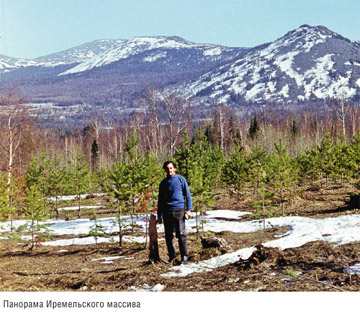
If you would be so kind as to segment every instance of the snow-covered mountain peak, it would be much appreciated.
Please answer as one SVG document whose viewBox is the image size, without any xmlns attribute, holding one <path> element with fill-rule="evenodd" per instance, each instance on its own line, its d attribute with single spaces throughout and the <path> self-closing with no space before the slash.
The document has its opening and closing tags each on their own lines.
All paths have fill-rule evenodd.
<svg viewBox="0 0 360 314">
<path fill-rule="evenodd" d="M 148 49 L 153 49 L 164 48 L 168 49 L 177 48 L 186 48 L 196 46 L 195 44 L 180 37 L 175 36 L 169 37 L 162 36 L 150 37 L 142 36 L 144 37 L 136 37 L 128 41 L 128 45 L 130 46 L 145 47 Z"/>
<path fill-rule="evenodd" d="M 359 91 L 360 83 L 360 67 L 356 66 L 360 60 L 360 50 L 358 46 L 347 39 L 333 32 L 322 26 L 313 27 L 308 25 L 302 25 L 297 29 L 293 30 L 271 43 L 256 47 L 240 58 L 232 62 L 204 75 L 199 79 L 181 88 L 186 91 L 188 97 L 201 95 L 216 99 L 222 103 L 235 102 L 239 99 L 247 101 L 263 102 L 269 101 L 282 102 L 297 101 L 331 98 L 354 98 Z"/>
<path fill-rule="evenodd" d="M 200 51 L 204 58 L 209 58 L 220 55 L 223 52 L 233 51 L 235 49 L 209 44 L 196 44 L 176 36 L 169 37 L 163 36 L 157 36 L 153 37 L 147 36 L 142 36 L 123 41 L 112 48 L 83 62 L 72 68 L 60 74 L 61 75 L 67 75 L 86 71 L 113 63 L 120 60 L 143 54 L 143 61 L 150 62 L 166 57 L 169 50 L 192 49 L 196 49 Z"/>
<path fill-rule="evenodd" d="M 314 47 L 325 42 L 330 39 L 337 35 L 326 28 L 322 26 L 312 27 L 308 25 L 303 25 L 296 29 L 291 31 L 271 43 L 264 49 L 261 52 L 262 56 L 267 55 L 283 53 L 289 53 L 291 50 L 297 54 L 304 52 L 308 52 Z"/>
<path fill-rule="evenodd" d="M 107 51 L 117 45 L 123 42 L 123 40 L 108 40 L 104 39 L 102 40 L 97 40 L 78 46 L 59 52 L 44 56 L 33 59 L 38 63 L 55 65 L 77 63 L 82 62 L 91 58 L 105 51 Z"/>
<path fill-rule="evenodd" d="M 310 40 L 316 38 L 329 38 L 333 37 L 335 33 L 323 26 L 312 26 L 305 24 L 303 25 L 302 25 L 298 28 L 294 30 L 290 31 L 281 38 L 286 38 L 291 37 L 295 39 L 299 39 L 301 36 Z"/>
</svg>

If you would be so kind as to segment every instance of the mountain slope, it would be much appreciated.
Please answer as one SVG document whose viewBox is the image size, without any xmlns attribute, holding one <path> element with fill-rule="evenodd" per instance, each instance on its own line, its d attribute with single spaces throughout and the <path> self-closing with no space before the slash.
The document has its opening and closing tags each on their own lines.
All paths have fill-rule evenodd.
<svg viewBox="0 0 360 314">
<path fill-rule="evenodd" d="M 137 37 L 127 41 L 123 41 L 114 47 L 81 63 L 59 75 L 64 75 L 78 73 L 101 67 L 119 61 L 132 58 L 136 56 L 142 56 L 137 62 L 152 63 L 157 60 L 170 60 L 171 56 L 168 56 L 175 51 L 179 52 L 180 51 L 185 50 L 188 55 L 186 58 L 188 58 L 192 55 L 200 62 L 206 63 L 223 57 L 222 62 L 234 58 L 234 53 L 242 51 L 242 49 L 236 48 L 230 48 L 214 45 L 207 45 L 195 44 L 178 37 L 160 37 Z M 194 56 L 194 51 L 201 52 L 202 56 Z M 177 60 L 176 62 L 182 62 L 182 60 Z"/>
<path fill-rule="evenodd" d="M 37 64 L 36 61 L 18 58 L 14 58 L 3 55 L 0 55 L 0 74 L 6 73 L 13 70 L 23 67 L 31 66 L 35 66 Z"/>
<path fill-rule="evenodd" d="M 229 103 L 241 101 L 262 102 L 280 102 L 324 99 L 328 97 L 345 98 L 358 98 L 360 88 L 360 48 L 358 43 L 354 43 L 322 26 L 314 27 L 305 24 L 299 28 L 290 32 L 273 42 L 254 48 L 244 56 L 226 65 L 221 66 L 196 80 L 179 88 L 187 97 L 191 97 L 195 100 L 211 98 L 223 103 Z"/>
<path fill-rule="evenodd" d="M 66 64 L 70 64 L 82 62 L 91 58 L 105 51 L 107 51 L 122 42 L 124 40 L 97 40 L 92 42 L 88 43 L 56 53 L 34 59 L 34 61 L 47 66 L 53 65 Z"/>
<path fill-rule="evenodd" d="M 35 68 L 54 67 L 62 65 L 69 65 L 82 62 L 91 58 L 96 55 L 108 50 L 122 41 L 123 40 L 98 40 L 78 46 L 59 52 L 55 53 L 45 56 L 32 59 L 13 58 L 8 56 L 0 55 L 0 74 L 8 73 L 13 71 L 20 70 L 29 67 Z"/>
</svg>

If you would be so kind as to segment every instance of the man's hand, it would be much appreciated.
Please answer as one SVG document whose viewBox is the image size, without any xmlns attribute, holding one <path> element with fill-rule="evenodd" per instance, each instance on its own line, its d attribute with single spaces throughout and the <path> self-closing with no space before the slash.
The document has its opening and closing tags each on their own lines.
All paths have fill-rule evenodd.
<svg viewBox="0 0 360 314">
<path fill-rule="evenodd" d="M 191 211 L 185 211 L 185 218 L 188 219 L 193 218 L 193 215 Z"/>
<path fill-rule="evenodd" d="M 161 217 L 159 217 L 156 222 L 159 224 L 162 224 L 163 222 Z"/>
</svg>

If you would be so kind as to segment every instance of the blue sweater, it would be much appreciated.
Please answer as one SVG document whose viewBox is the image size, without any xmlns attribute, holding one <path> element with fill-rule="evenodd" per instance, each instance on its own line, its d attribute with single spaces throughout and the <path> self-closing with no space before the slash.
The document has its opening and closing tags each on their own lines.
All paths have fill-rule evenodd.
<svg viewBox="0 0 360 314">
<path fill-rule="evenodd" d="M 158 209 L 158 217 L 161 217 L 164 212 L 169 209 L 176 209 L 185 208 L 186 203 L 186 210 L 191 211 L 192 209 L 192 201 L 189 188 L 186 180 L 184 177 L 175 174 L 171 177 L 167 177 L 161 181 L 159 186 Z"/>
</svg>

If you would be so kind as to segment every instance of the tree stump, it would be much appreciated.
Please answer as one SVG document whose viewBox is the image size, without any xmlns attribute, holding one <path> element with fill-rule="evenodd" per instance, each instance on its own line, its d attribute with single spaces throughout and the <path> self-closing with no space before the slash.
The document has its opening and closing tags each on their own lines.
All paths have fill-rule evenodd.
<svg viewBox="0 0 360 314">
<path fill-rule="evenodd" d="M 206 237 L 208 238 L 203 238 L 202 237 L 201 242 L 203 249 L 210 248 L 216 248 L 227 247 L 227 243 L 223 238 L 211 237 Z"/>
<path fill-rule="evenodd" d="M 156 225 L 156 216 L 153 214 L 150 215 L 149 232 L 150 243 L 149 246 L 149 259 L 156 262 L 160 261 L 160 259 L 158 247 L 158 237 Z"/>
</svg>

